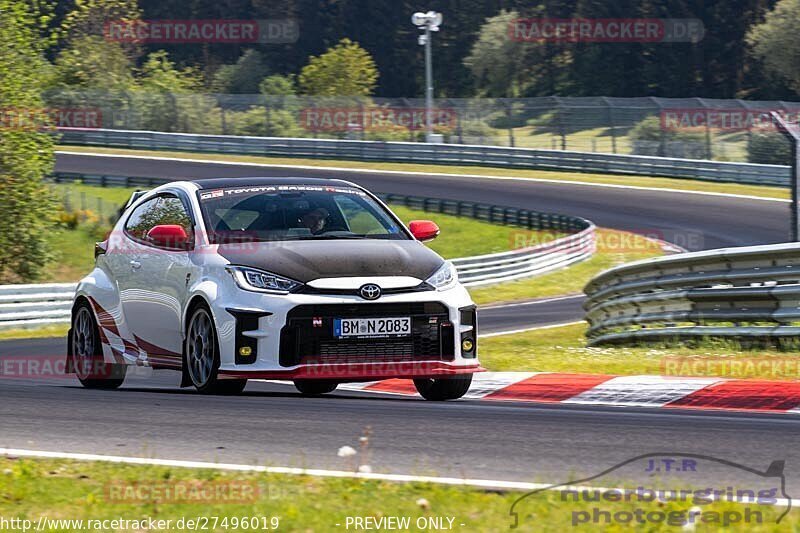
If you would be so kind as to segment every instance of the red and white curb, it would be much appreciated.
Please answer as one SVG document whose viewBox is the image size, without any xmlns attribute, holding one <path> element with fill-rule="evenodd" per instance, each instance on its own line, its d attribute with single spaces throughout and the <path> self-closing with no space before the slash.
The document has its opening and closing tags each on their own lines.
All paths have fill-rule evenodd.
<svg viewBox="0 0 800 533">
<path fill-rule="evenodd" d="M 800 414 L 800 381 L 741 380 L 709 377 L 674 377 L 653 375 L 619 376 L 608 375 L 540 372 L 486 372 L 474 374 L 472 386 L 464 398 L 472 400 L 573 404 L 604 406 L 691 409 L 709 409 Z M 377 382 L 340 384 L 339 389 L 344 390 L 410 396 L 417 395 L 412 381 L 405 379 L 391 379 Z"/>
</svg>

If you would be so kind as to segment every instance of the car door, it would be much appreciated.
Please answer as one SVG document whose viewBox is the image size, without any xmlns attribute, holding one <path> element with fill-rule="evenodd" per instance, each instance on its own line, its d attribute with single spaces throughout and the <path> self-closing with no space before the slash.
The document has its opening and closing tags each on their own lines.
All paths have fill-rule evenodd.
<svg viewBox="0 0 800 533">
<path fill-rule="evenodd" d="M 136 343 L 146 354 L 151 363 L 166 366 L 180 364 L 182 323 L 182 310 L 186 302 L 188 278 L 192 270 L 192 263 L 189 249 L 157 246 L 147 238 L 148 232 L 157 225 L 181 225 L 189 237 L 189 242 L 194 243 L 194 226 L 188 202 L 176 193 L 164 193 L 142 204 L 134 210 L 125 225 L 125 234 L 132 241 L 129 264 L 131 270 L 124 278 L 124 286 L 120 282 L 120 294 L 124 315 Z"/>
</svg>

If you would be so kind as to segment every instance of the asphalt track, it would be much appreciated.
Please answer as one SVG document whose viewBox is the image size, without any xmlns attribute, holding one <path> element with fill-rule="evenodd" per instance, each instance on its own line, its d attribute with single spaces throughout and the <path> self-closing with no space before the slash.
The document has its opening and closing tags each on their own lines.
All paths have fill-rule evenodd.
<svg viewBox="0 0 800 533">
<path fill-rule="evenodd" d="M 375 472 L 464 477 L 507 481 L 560 482 L 596 474 L 610 466 L 647 452 L 707 454 L 763 470 L 774 460 L 787 461 L 787 491 L 800 496 L 800 452 L 795 445 L 800 434 L 800 420 L 794 416 L 547 405 L 463 401 L 443 403 L 365 393 L 339 392 L 323 398 L 300 398 L 292 386 L 251 382 L 243 395 L 235 397 L 208 397 L 178 387 L 178 373 L 158 370 L 150 375 L 130 375 L 122 389 L 108 392 L 82 389 L 75 379 L 0 379 L 0 447 L 11 448 L 330 469 L 346 469 L 348 464 L 337 456 L 338 447 L 348 445 L 358 449 L 358 439 L 369 426 L 372 437 L 368 462 Z M 0 352 L 5 358 L 63 355 L 65 348 L 63 339 L 0 342 Z M 722 466 L 706 473 L 718 483 L 747 483 L 751 476 Z M 643 472 L 629 481 L 647 482 L 647 475 Z"/>
<path fill-rule="evenodd" d="M 764 470 L 773 460 L 786 459 L 787 493 L 800 495 L 800 452 L 796 444 L 800 431 L 799 418 L 778 415 L 552 405 L 490 404 L 465 400 L 443 404 L 357 392 L 337 393 L 325 398 L 301 398 L 288 386 L 253 382 L 239 397 L 206 397 L 177 388 L 178 374 L 160 370 L 149 379 L 133 375 L 119 392 L 81 390 L 73 379 L 0 379 L 0 447 L 338 469 L 345 467 L 335 453 L 341 445 L 357 446 L 357 439 L 368 426 L 372 431 L 370 464 L 375 472 L 445 475 L 504 480 L 560 482 L 594 474 L 641 453 L 656 452 L 707 454 Z M 516 181 L 428 177 L 261 168 L 67 156 L 58 156 L 57 170 L 182 178 L 209 176 L 262 175 L 298 175 L 347 178 L 376 191 L 455 198 L 581 215 L 602 226 L 632 230 L 660 230 L 669 242 L 694 234 L 689 249 L 784 241 L 788 225 L 787 204 L 725 197 Z M 577 299 L 552 302 L 565 308 L 560 315 L 547 312 L 546 303 L 537 307 L 501 308 L 494 327 L 512 329 L 524 324 L 567 321 L 581 301 Z M 0 342 L 2 357 L 37 357 L 64 354 L 63 339 Z M 719 483 L 740 481 L 740 473 L 722 467 L 707 474 Z M 510 319 L 528 312 L 536 313 L 519 322 Z M 486 312 L 481 314 L 482 325 L 487 326 Z"/>
</svg>

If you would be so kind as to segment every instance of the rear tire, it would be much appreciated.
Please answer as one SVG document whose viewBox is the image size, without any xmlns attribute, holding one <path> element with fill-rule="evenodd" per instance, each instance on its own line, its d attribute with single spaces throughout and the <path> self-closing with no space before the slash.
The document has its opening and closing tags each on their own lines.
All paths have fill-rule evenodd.
<svg viewBox="0 0 800 533">
<path fill-rule="evenodd" d="M 81 384 L 86 388 L 93 389 L 113 390 L 118 388 L 123 384 L 127 369 L 127 365 L 106 363 L 103 356 L 98 325 L 88 302 L 82 301 L 77 307 L 73 316 L 71 334 L 69 341 L 71 343 L 72 367 Z"/>
<path fill-rule="evenodd" d="M 206 306 L 200 305 L 194 309 L 187 326 L 186 340 L 184 346 L 184 366 L 192 383 L 198 392 L 203 394 L 236 395 L 243 391 L 247 383 L 247 379 L 220 379 L 218 372 L 220 364 L 219 349 L 215 326 L 211 313 Z"/>
<path fill-rule="evenodd" d="M 332 392 L 337 388 L 338 383 L 336 382 L 325 380 L 295 380 L 294 384 L 296 388 L 302 395 L 313 396 L 325 394 Z"/>
<path fill-rule="evenodd" d="M 431 401 L 444 401 L 457 399 L 462 397 L 469 390 L 472 380 L 472 374 L 467 374 L 444 378 L 426 379 L 415 379 L 414 384 L 420 395 L 425 399 Z"/>
</svg>

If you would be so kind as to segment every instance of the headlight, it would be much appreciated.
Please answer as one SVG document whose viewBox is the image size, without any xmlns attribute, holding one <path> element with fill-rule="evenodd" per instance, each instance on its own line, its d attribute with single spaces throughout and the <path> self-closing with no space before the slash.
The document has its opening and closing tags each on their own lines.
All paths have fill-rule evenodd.
<svg viewBox="0 0 800 533">
<path fill-rule="evenodd" d="M 257 269 L 237 266 L 230 266 L 226 268 L 233 276 L 238 286 L 244 290 L 273 293 L 286 294 L 302 286 L 301 283 L 281 276 Z"/>
<path fill-rule="evenodd" d="M 457 282 L 458 280 L 457 272 L 455 267 L 451 262 L 447 261 L 425 281 L 438 290 L 444 290 L 449 288 Z"/>
</svg>

